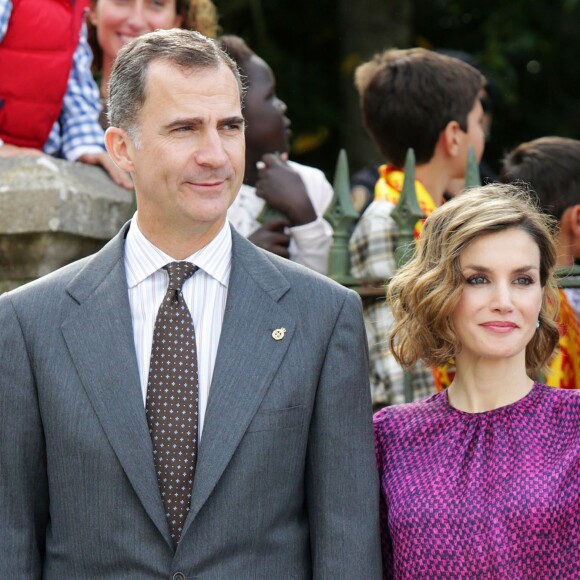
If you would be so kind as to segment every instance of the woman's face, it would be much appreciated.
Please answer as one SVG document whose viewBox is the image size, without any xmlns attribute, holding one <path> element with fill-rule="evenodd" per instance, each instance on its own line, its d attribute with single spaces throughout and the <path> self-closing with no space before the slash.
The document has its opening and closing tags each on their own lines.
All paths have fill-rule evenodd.
<svg viewBox="0 0 580 580">
<path fill-rule="evenodd" d="M 176 8 L 176 0 L 92 0 L 89 16 L 90 22 L 94 25 L 97 31 L 97 41 L 103 52 L 104 59 L 112 62 L 121 48 L 131 40 L 146 33 L 159 29 L 167 29 L 180 26 L 183 18 L 177 15 Z"/>
<path fill-rule="evenodd" d="M 244 115 L 247 124 L 246 129 L 246 144 L 248 156 L 256 160 L 260 159 L 266 153 L 284 153 L 289 151 L 290 121 L 285 115 L 287 107 L 275 94 L 275 82 L 273 74 L 269 66 L 259 56 L 253 55 L 244 65 L 248 88 L 245 100 Z"/>
<path fill-rule="evenodd" d="M 534 336 L 544 293 L 540 281 L 540 250 L 531 236 L 522 229 L 514 227 L 503 231 L 486 234 L 475 239 L 460 255 L 459 263 L 464 282 L 461 298 L 452 316 L 455 331 L 461 346 L 461 352 L 456 356 L 458 364 L 463 361 L 474 363 L 484 360 L 517 359 L 525 365 L 525 348 Z"/>
</svg>

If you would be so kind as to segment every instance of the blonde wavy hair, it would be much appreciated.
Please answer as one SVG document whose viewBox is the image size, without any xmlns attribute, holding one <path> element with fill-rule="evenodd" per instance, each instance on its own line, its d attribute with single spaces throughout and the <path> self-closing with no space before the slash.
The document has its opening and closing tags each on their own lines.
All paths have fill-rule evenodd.
<svg viewBox="0 0 580 580">
<path fill-rule="evenodd" d="M 517 227 L 528 233 L 540 249 L 540 282 L 543 289 L 543 298 L 539 317 L 540 325 L 526 349 L 526 367 L 531 376 L 536 377 L 546 367 L 559 341 L 559 331 L 556 322 L 559 300 L 554 274 L 557 256 L 555 241 L 556 221 L 541 212 L 529 194 L 522 186 L 493 184 L 471 189 L 437 209 L 426 221 L 414 257 L 390 280 L 387 296 L 395 321 L 390 337 L 390 347 L 395 358 L 403 367 L 410 368 L 419 360 L 432 367 L 443 365 L 455 356 L 461 348 L 452 323 L 452 315 L 462 295 L 464 282 L 459 263 L 460 255 L 470 243 L 482 235 Z"/>
</svg>

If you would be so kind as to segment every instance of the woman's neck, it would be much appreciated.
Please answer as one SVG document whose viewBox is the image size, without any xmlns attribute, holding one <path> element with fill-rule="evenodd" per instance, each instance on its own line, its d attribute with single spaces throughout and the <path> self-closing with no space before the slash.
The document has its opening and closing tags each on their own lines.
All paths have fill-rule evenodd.
<svg viewBox="0 0 580 580">
<path fill-rule="evenodd" d="M 514 403 L 527 395 L 533 387 L 533 380 L 527 375 L 525 367 L 525 352 L 516 360 L 491 361 L 487 360 L 463 361 L 458 357 L 455 377 L 448 389 L 448 395 L 449 403 L 455 408 L 470 413 L 480 413 L 496 409 Z"/>
</svg>

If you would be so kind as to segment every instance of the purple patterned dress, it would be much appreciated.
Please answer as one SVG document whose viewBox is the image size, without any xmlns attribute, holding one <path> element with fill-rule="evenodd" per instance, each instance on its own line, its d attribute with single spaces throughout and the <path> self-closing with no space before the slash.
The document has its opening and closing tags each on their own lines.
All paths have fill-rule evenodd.
<svg viewBox="0 0 580 580">
<path fill-rule="evenodd" d="M 535 383 L 530 393 L 515 403 L 489 412 L 472 414 L 450 407 L 446 392 L 439 393 L 424 401 L 385 408 L 376 414 L 374 420 L 376 452 L 381 484 L 381 530 L 385 578 L 492 579 L 580 579 L 580 396 L 578 392 L 556 389 Z"/>
</svg>

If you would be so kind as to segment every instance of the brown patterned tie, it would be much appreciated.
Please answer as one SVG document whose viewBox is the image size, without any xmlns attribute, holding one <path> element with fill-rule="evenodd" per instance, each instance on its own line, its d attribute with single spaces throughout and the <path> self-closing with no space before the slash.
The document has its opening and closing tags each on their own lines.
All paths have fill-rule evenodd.
<svg viewBox="0 0 580 580">
<path fill-rule="evenodd" d="M 160 489 L 174 545 L 179 542 L 183 526 L 190 507 L 191 493 L 196 464 L 198 424 L 198 374 L 195 337 L 193 322 L 182 294 L 182 284 L 196 272 L 197 267 L 190 263 L 181 261 L 168 264 L 163 268 L 169 273 L 169 286 L 156 318 L 152 346 L 146 403 L 146 414 L 153 445 L 154 460 Z"/>
</svg>

